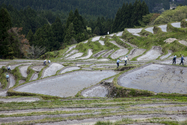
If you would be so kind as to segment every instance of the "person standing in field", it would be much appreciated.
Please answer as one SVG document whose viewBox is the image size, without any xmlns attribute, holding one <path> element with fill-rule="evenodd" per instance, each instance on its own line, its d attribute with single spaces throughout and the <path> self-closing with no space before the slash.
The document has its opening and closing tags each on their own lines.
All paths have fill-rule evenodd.
<svg viewBox="0 0 187 125">
<path fill-rule="evenodd" d="M 118 57 L 117 63 L 116 61 L 117 67 L 118 69 L 119 66 L 119 62 L 121 62 L 121 61 Z"/>
<path fill-rule="evenodd" d="M 179 63 L 180 66 L 182 64 L 184 67 L 184 60 L 185 60 L 182 54 L 180 65 Z"/>
<path fill-rule="evenodd" d="M 176 56 L 177 58 L 176 54 L 173 58 L 173 63 L 171 64 L 176 64 Z"/>
<path fill-rule="evenodd" d="M 128 57 L 129 56 L 125 56 L 124 60 L 125 62 L 124 66 L 128 65 L 127 64 L 127 60 L 129 60 Z"/>
</svg>

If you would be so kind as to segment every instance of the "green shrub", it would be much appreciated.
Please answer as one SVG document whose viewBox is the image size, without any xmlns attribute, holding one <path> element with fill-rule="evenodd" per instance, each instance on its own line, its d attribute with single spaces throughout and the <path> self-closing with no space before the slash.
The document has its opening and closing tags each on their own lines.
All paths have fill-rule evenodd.
<svg viewBox="0 0 187 125">
<path fill-rule="evenodd" d="M 145 36 L 146 37 L 150 35 L 151 34 L 153 33 L 147 31 L 144 29 L 139 33 L 141 36 Z"/>
<path fill-rule="evenodd" d="M 16 81 L 16 85 L 18 85 L 20 80 L 23 79 L 24 79 L 21 74 L 19 68 L 20 67 L 16 67 L 15 69 L 11 71 L 11 75 L 12 73 L 13 75 L 14 76 Z"/>
<path fill-rule="evenodd" d="M 179 53 L 182 51 L 187 51 L 187 47 L 181 44 L 177 41 L 175 41 L 169 44 L 165 44 L 163 47 L 163 52 L 165 53 L 169 50 L 170 50 L 175 53 L 177 56 L 181 56 Z M 177 54 L 174 52 L 178 52 L 178 54 Z"/>
<path fill-rule="evenodd" d="M 172 26 L 171 23 L 168 23 L 167 26 L 167 32 L 182 32 L 186 33 L 187 29 L 183 28 L 177 28 Z"/>
<path fill-rule="evenodd" d="M 187 11 L 187 6 L 179 6 L 174 10 L 167 10 L 162 13 L 154 22 L 154 24 L 166 24 L 170 22 L 181 21 L 186 18 L 187 18 L 187 13 L 186 15 Z"/>
<path fill-rule="evenodd" d="M 29 81 L 34 73 L 36 72 L 30 68 L 32 67 L 30 65 L 27 70 L 27 75 L 28 73 L 26 80 L 26 82 L 30 82 Z"/>
<path fill-rule="evenodd" d="M 0 76 L 1 88 L 4 89 L 7 87 L 8 83 L 6 79 L 6 74 L 7 70 L 6 67 L 2 66 L 4 67 L 0 68 Z"/>
<path fill-rule="evenodd" d="M 186 28 L 187 27 L 187 23 L 186 19 L 183 19 L 181 22 L 181 26 L 182 28 Z"/>
<path fill-rule="evenodd" d="M 118 44 L 126 48 L 131 48 L 131 46 L 120 40 L 119 37 L 115 36 L 113 38 L 117 44 Z"/>
<path fill-rule="evenodd" d="M 153 30 L 154 34 L 160 34 L 164 32 L 161 30 L 162 29 L 157 26 L 154 26 Z"/>
<path fill-rule="evenodd" d="M 59 51 L 51 51 L 53 52 L 48 52 L 41 56 L 40 59 L 46 59 L 58 57 L 60 53 Z"/>
</svg>

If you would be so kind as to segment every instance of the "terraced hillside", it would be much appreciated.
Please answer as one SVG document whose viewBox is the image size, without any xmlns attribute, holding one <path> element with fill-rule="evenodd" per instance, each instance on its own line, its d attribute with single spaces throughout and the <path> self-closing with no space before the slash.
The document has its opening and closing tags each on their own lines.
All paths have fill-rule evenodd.
<svg viewBox="0 0 187 125">
<path fill-rule="evenodd" d="M 42 56 L 45 59 L 50 59 L 52 63 L 47 63 L 47 65 L 43 65 L 43 60 L 0 60 L 0 124 L 37 124 L 35 125 L 45 124 L 64 125 L 69 124 L 76 125 L 80 124 L 89 125 L 117 124 L 150 125 L 166 125 L 170 124 L 183 125 L 187 124 L 187 71 L 186 62 L 183 67 L 179 65 L 181 53 L 187 61 L 187 37 L 186 33 L 187 29 L 179 22 L 175 22 L 167 24 L 144 28 L 124 29 L 124 31 L 104 36 L 97 36 L 77 44 L 70 46 L 65 49 L 58 52 L 49 52 Z M 177 54 L 177 64 L 172 65 L 172 57 Z M 119 57 L 120 61 L 120 68 L 116 68 L 116 61 Z M 128 56 L 127 66 L 124 66 L 124 58 Z M 7 73 L 10 77 L 7 83 L 6 77 Z M 6 69 L 10 64 L 11 70 Z"/>
</svg>

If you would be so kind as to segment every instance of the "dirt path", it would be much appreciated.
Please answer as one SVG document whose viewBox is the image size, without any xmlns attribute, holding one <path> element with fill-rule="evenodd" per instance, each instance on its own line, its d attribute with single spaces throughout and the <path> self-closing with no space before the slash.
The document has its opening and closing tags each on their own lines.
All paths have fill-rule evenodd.
<svg viewBox="0 0 187 125">
<path fill-rule="evenodd" d="M 1 99 L 0 97 L 0 103 L 1 101 L 6 103 L 13 102 L 30 102 L 39 101 L 40 99 L 39 98 L 27 97 L 23 97 L 19 98 L 13 98 Z M 6 112 L 0 111 L 0 114 L 4 114 Z M 10 110 L 10 112 L 11 112 L 11 111 Z M 18 113 L 18 112 L 17 111 L 17 113 Z"/>
<path fill-rule="evenodd" d="M 21 110 L 6 111 L 0 111 L 0 115 L 6 115 L 21 114 L 31 113 L 38 112 L 48 112 L 63 111 L 77 111 L 92 110 L 107 109 L 114 109 L 119 107 L 104 107 L 100 108 L 94 107 L 96 108 L 47 108 L 35 109 Z M 38 100 L 37 98 L 34 100 Z"/>
<path fill-rule="evenodd" d="M 74 125 L 93 125 L 97 122 L 99 121 L 103 121 L 108 122 L 106 121 L 114 122 L 119 121 L 123 119 L 141 120 L 144 120 L 152 118 L 161 118 L 163 117 L 173 119 L 171 120 L 184 121 L 186 119 L 187 115 L 169 115 L 165 114 L 167 115 L 161 114 L 151 114 L 149 115 L 127 115 L 119 116 L 115 116 L 100 118 L 93 118 L 81 120 L 71 120 L 59 122 L 51 123 L 45 123 L 35 124 L 38 125 L 67 125 L 65 124 Z M 129 125 L 162 125 L 164 124 L 159 124 L 155 123 L 155 124 L 150 123 L 150 124 L 149 123 L 145 123 L 141 124 L 142 123 L 139 123 L 135 124 L 131 124 Z"/>
<path fill-rule="evenodd" d="M 56 63 L 52 63 L 48 68 L 44 70 L 42 78 L 49 76 L 55 75 L 57 71 L 64 67 L 63 65 Z"/>
</svg>

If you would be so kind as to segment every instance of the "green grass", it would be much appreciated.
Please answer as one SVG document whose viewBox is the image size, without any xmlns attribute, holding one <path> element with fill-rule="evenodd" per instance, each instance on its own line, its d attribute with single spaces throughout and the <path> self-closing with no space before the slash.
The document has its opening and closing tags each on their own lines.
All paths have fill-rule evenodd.
<svg viewBox="0 0 187 125">
<path fill-rule="evenodd" d="M 187 56 L 187 52 L 186 54 L 187 49 L 186 46 L 183 45 L 176 41 L 170 44 L 164 42 L 164 40 L 168 39 L 169 38 L 175 38 L 181 40 L 179 39 L 185 40 L 187 39 L 186 32 L 182 32 L 185 31 L 187 30 L 187 29 L 180 28 L 176 28 L 178 29 L 172 27 L 174 29 L 170 32 L 159 32 L 160 28 L 156 29 L 159 31 L 154 31 L 158 33 L 156 34 L 151 34 L 146 37 L 140 37 L 134 36 L 131 34 L 125 29 L 122 37 L 127 40 L 131 43 L 136 45 L 140 48 L 146 49 L 147 50 L 146 52 L 152 48 L 152 46 L 161 46 L 164 54 L 165 54 L 169 51 L 167 50 L 172 50 L 174 53 L 175 54 L 179 56 L 181 53 L 185 55 L 183 56 Z M 168 26 L 170 27 L 172 26 Z"/>
<path fill-rule="evenodd" d="M 179 6 L 174 10 L 167 10 L 162 13 L 154 22 L 154 24 L 166 24 L 170 22 L 181 21 L 186 18 L 187 18 L 186 12 L 187 14 L 187 6 Z"/>
<path fill-rule="evenodd" d="M 6 75 L 7 71 L 6 67 L 2 66 L 4 67 L 0 68 L 0 76 L 1 88 L 3 89 L 7 88 L 8 83 L 6 79 Z"/>
<path fill-rule="evenodd" d="M 30 82 L 29 81 L 34 73 L 35 73 L 35 71 L 31 69 L 32 65 L 28 67 L 27 72 L 28 76 L 27 74 L 26 82 Z"/>
<path fill-rule="evenodd" d="M 12 69 L 11 74 L 13 74 L 13 76 L 14 76 L 16 81 L 15 86 L 17 86 L 18 85 L 20 80 L 25 80 L 25 78 L 23 78 L 20 72 L 19 67 L 21 66 L 16 67 L 13 71 Z"/>
</svg>

